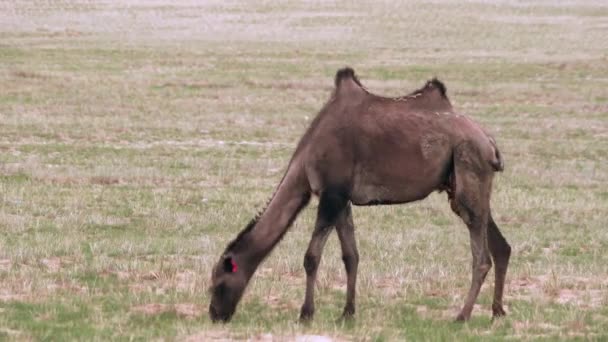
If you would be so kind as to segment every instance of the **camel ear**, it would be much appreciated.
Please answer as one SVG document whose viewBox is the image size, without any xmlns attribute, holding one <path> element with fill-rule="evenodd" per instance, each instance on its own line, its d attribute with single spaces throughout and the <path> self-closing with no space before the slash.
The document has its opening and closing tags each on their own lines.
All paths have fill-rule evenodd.
<svg viewBox="0 0 608 342">
<path fill-rule="evenodd" d="M 238 269 L 238 267 L 231 256 L 226 256 L 223 261 L 223 267 L 225 272 L 228 273 L 236 273 Z"/>
</svg>

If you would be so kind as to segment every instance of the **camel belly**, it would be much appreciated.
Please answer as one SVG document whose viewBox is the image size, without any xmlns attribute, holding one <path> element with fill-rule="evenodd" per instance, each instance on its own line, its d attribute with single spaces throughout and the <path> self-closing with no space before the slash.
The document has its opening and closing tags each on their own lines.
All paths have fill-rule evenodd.
<svg viewBox="0 0 608 342">
<path fill-rule="evenodd" d="M 353 204 L 362 206 L 367 205 L 394 204 L 405 203 L 424 199 L 432 192 L 438 189 L 444 180 L 441 172 L 428 172 L 424 178 L 412 177 L 405 173 L 397 177 L 386 175 L 379 177 L 376 175 L 361 173 L 356 176 L 353 185 L 351 192 L 351 200 Z"/>
<path fill-rule="evenodd" d="M 355 166 L 352 185 L 351 197 L 354 204 L 361 205 L 404 203 L 423 199 L 443 184 L 447 176 L 451 162 L 451 151 L 447 137 L 440 134 L 422 134 L 418 136 L 410 136 L 401 140 L 400 143 L 385 143 L 383 148 L 374 149 L 382 153 L 366 153 L 364 158 L 361 158 Z"/>
</svg>

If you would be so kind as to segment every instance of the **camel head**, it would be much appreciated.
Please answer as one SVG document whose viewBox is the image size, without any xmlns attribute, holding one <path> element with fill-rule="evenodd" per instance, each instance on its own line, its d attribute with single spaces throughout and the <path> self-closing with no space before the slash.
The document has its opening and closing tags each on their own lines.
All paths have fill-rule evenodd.
<svg viewBox="0 0 608 342">
<path fill-rule="evenodd" d="M 210 317 L 213 322 L 228 322 L 234 313 L 237 305 L 246 287 L 249 278 L 246 274 L 244 268 L 240 267 L 234 255 L 228 254 L 224 254 L 214 268 L 212 273 L 211 300 L 209 308 L 209 313 Z"/>
</svg>

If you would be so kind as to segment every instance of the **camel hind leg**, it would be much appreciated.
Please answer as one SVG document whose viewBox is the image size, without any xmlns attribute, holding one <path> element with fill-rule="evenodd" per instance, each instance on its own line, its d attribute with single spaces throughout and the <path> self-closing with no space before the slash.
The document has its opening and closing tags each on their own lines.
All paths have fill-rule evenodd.
<svg viewBox="0 0 608 342">
<path fill-rule="evenodd" d="M 492 305 L 493 318 L 494 318 L 506 315 L 504 310 L 502 301 L 506 274 L 511 253 L 511 247 L 501 233 L 490 214 L 488 222 L 488 245 L 494 261 L 495 267 L 495 280 L 494 297 Z"/>
<path fill-rule="evenodd" d="M 346 303 L 343 311 L 342 318 L 348 319 L 355 315 L 355 302 L 356 284 L 357 272 L 359 260 L 359 256 L 356 243 L 354 228 L 352 217 L 351 205 L 348 204 L 338 219 L 336 225 L 336 229 L 340 242 L 342 253 L 342 260 L 343 260 L 347 276 L 347 286 Z"/>
<path fill-rule="evenodd" d="M 472 276 L 471 285 L 462 308 L 456 319 L 458 321 L 464 321 L 469 319 L 481 287 L 492 265 L 488 243 L 488 222 L 490 211 L 489 205 L 493 171 L 490 164 L 485 161 L 474 144 L 466 142 L 456 147 L 454 154 L 454 168 L 453 181 L 450 199 L 451 208 L 464 222 L 468 228 L 470 236 L 470 244 L 472 256 Z"/>
</svg>

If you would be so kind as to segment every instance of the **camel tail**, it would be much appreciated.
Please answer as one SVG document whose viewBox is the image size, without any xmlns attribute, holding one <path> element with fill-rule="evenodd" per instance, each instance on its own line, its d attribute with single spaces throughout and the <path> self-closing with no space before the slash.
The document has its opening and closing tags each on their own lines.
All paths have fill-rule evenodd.
<svg viewBox="0 0 608 342">
<path fill-rule="evenodd" d="M 494 151 L 494 158 L 491 163 L 492 166 L 495 172 L 500 172 L 504 171 L 504 161 L 502 157 L 501 153 L 496 145 L 495 141 L 492 138 L 492 143 Z"/>
</svg>

